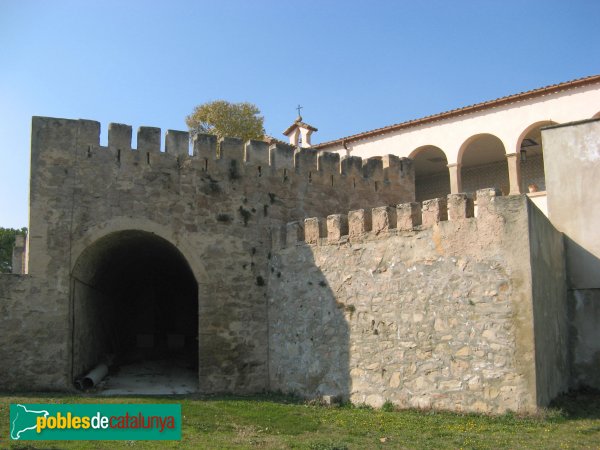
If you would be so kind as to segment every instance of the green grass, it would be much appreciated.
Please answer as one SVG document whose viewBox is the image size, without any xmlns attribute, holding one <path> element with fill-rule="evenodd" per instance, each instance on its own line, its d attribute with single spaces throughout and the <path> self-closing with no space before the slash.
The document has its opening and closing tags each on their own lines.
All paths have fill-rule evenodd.
<svg viewBox="0 0 600 450">
<path fill-rule="evenodd" d="M 590 392 L 564 396 L 551 408 L 536 416 L 519 417 L 511 413 L 496 417 L 480 415 L 416 411 L 394 411 L 392 405 L 387 404 L 383 411 L 349 406 L 329 407 L 307 404 L 292 398 L 273 395 L 247 398 L 233 397 L 182 398 L 178 397 L 139 397 L 103 398 L 88 396 L 71 396 L 56 394 L 10 394 L 0 395 L 0 448 L 31 449 L 172 448 L 217 449 L 302 449 L 325 450 L 360 449 L 455 449 L 459 448 L 472 449 L 530 448 L 549 449 L 600 448 L 600 394 Z M 9 427 L 9 404 L 14 403 L 176 403 L 182 404 L 182 441 L 22 441 L 11 441 L 7 438 Z"/>
</svg>

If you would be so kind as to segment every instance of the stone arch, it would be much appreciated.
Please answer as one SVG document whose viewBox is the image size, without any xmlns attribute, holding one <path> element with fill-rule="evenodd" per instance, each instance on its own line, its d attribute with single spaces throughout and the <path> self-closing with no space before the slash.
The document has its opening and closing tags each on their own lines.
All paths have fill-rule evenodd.
<svg viewBox="0 0 600 450">
<path fill-rule="evenodd" d="M 461 168 L 462 190 L 468 193 L 473 193 L 480 189 L 490 187 L 496 187 L 500 189 L 504 195 L 508 194 L 510 189 L 507 161 L 506 158 L 506 149 L 501 139 L 494 135 L 489 133 L 480 133 L 470 137 L 462 144 L 458 153 L 457 161 Z"/>
<path fill-rule="evenodd" d="M 198 391 L 198 283 L 189 262 L 175 244 L 153 232 L 130 228 L 109 232 L 92 241 L 78 255 L 71 270 L 72 338 L 72 377 L 76 378 L 101 362 L 121 369 L 121 373 L 108 388 L 117 391 L 143 373 L 145 382 L 136 383 L 125 392 L 148 393 L 186 393 Z M 168 379 L 177 385 L 169 385 Z M 157 387 L 165 390 L 157 392 Z"/>
<path fill-rule="evenodd" d="M 545 180 L 543 154 L 543 148 L 541 136 L 541 127 L 552 125 L 556 125 L 556 122 L 549 120 L 543 120 L 531 124 L 522 131 L 517 140 L 515 152 L 519 154 L 520 162 L 520 188 L 521 192 L 528 192 L 545 191 Z"/>
<path fill-rule="evenodd" d="M 94 227 L 90 227 L 81 238 L 75 240 L 72 244 L 71 272 L 73 271 L 74 265 L 86 248 L 96 241 L 111 233 L 127 230 L 136 230 L 151 233 L 165 240 L 178 249 L 189 264 L 201 288 L 206 281 L 208 276 L 203 263 L 185 235 L 173 232 L 171 228 L 145 218 L 136 218 L 119 216 L 103 222 Z"/>
<path fill-rule="evenodd" d="M 450 193 L 450 182 L 448 168 L 447 169 L 448 161 L 446 154 L 441 148 L 431 145 L 424 145 L 417 148 L 410 153 L 409 158 L 413 159 L 415 171 L 415 192 L 416 201 L 421 201 L 434 198 L 445 197 Z"/>
</svg>

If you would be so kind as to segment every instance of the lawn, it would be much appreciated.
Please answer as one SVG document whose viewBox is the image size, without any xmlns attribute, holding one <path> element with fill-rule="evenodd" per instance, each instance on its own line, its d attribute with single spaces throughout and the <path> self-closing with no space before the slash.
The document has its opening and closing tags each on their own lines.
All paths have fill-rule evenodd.
<svg viewBox="0 0 600 450">
<path fill-rule="evenodd" d="M 328 407 L 308 404 L 285 396 L 184 398 L 178 397 L 136 397 L 102 398 L 91 396 L 71 396 L 51 394 L 21 395 L 8 394 L 0 395 L 0 448 L 23 449 L 174 448 L 215 449 L 309 449 L 322 450 L 345 449 L 433 449 L 479 448 L 484 449 L 518 448 L 549 449 L 600 448 L 600 394 L 595 393 L 565 395 L 553 406 L 537 416 L 521 417 L 511 414 L 496 417 L 442 412 L 377 410 L 350 406 Z M 182 403 L 182 441 L 12 441 L 8 440 L 10 403 Z"/>
</svg>

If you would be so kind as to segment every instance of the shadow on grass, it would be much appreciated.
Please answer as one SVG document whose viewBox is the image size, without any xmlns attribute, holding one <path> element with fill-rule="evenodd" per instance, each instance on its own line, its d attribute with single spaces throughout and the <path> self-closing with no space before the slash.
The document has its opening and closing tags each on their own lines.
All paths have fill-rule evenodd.
<svg viewBox="0 0 600 450">
<path fill-rule="evenodd" d="M 564 418 L 568 420 L 587 419 L 600 419 L 600 391 L 589 387 L 584 387 L 577 390 L 573 390 L 561 395 L 550 404 L 550 408 L 560 409 Z"/>
<path fill-rule="evenodd" d="M 70 401 L 81 399 L 97 399 L 109 401 L 121 398 L 126 399 L 138 399 L 162 401 L 184 400 L 189 401 L 263 401 L 280 404 L 306 404 L 307 400 L 301 397 L 277 392 L 271 392 L 245 395 L 223 394 L 192 394 L 170 395 L 147 395 L 139 394 L 107 396 L 98 394 L 93 391 L 83 392 L 79 391 L 65 392 L 54 392 L 50 391 L 40 392 L 30 391 L 32 392 L 0 392 L 0 397 L 35 398 L 38 400 L 42 398 L 57 399 L 55 400 L 66 399 Z"/>
</svg>

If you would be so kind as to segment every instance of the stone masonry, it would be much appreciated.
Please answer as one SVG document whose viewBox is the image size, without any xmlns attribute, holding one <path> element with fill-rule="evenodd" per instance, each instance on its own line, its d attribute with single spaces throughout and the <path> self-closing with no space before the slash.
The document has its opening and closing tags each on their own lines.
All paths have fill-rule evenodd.
<svg viewBox="0 0 600 450">
<path fill-rule="evenodd" d="M 157 347 L 179 340 L 197 356 L 199 389 L 203 393 L 280 391 L 308 397 L 333 396 L 378 407 L 388 400 L 400 406 L 500 413 L 508 410 L 534 411 L 571 387 L 570 326 L 563 236 L 525 196 L 503 196 L 494 188 L 477 191 L 477 218 L 469 195 L 457 194 L 416 203 L 413 161 L 388 155 L 365 160 L 262 142 L 198 135 L 190 146 L 188 133 L 168 129 L 161 152 L 161 129 L 141 126 L 135 150 L 131 145 L 132 127 L 110 123 L 107 146 L 99 145 L 100 124 L 93 121 L 34 117 L 32 131 L 29 237 L 14 255 L 22 274 L 0 275 L 0 359 L 12 362 L 0 366 L 1 390 L 73 390 L 73 380 L 116 349 L 143 344 Z"/>
<path fill-rule="evenodd" d="M 326 220 L 327 230 L 273 252 L 269 289 L 269 335 L 271 388 L 311 397 L 325 395 L 337 396 L 378 407 L 387 401 L 406 407 L 488 412 L 531 411 L 565 389 L 568 383 L 567 344 L 556 331 L 566 332 L 566 312 L 562 258 L 562 238 L 556 231 L 545 237 L 544 245 L 558 244 L 557 252 L 546 257 L 552 266 L 546 269 L 557 271 L 556 292 L 539 299 L 533 295 L 532 286 L 542 281 L 532 268 L 531 239 L 527 231 L 531 220 L 543 220 L 540 212 L 529 208 L 525 197 L 497 197 L 496 190 L 480 190 L 480 217 L 473 218 L 469 199 L 460 194 L 448 196 L 453 220 L 445 221 L 447 214 L 439 211 L 447 202 L 440 199 L 423 204 L 423 225 L 396 227 L 396 210 L 388 207 L 349 212 L 350 235 L 340 237 L 338 221 Z M 559 329 L 536 322 L 536 331 L 531 328 L 535 309 L 542 301 L 546 309 L 555 304 L 562 316 Z M 557 344 L 538 357 L 553 367 L 536 367 L 536 337 Z M 549 396 L 542 387 L 547 372 L 558 373 L 558 383 L 549 387 Z M 371 229 L 371 216 L 387 226 Z M 398 215 L 411 208 L 408 204 L 398 206 Z M 305 230 L 316 220 L 307 218 Z"/>
</svg>

